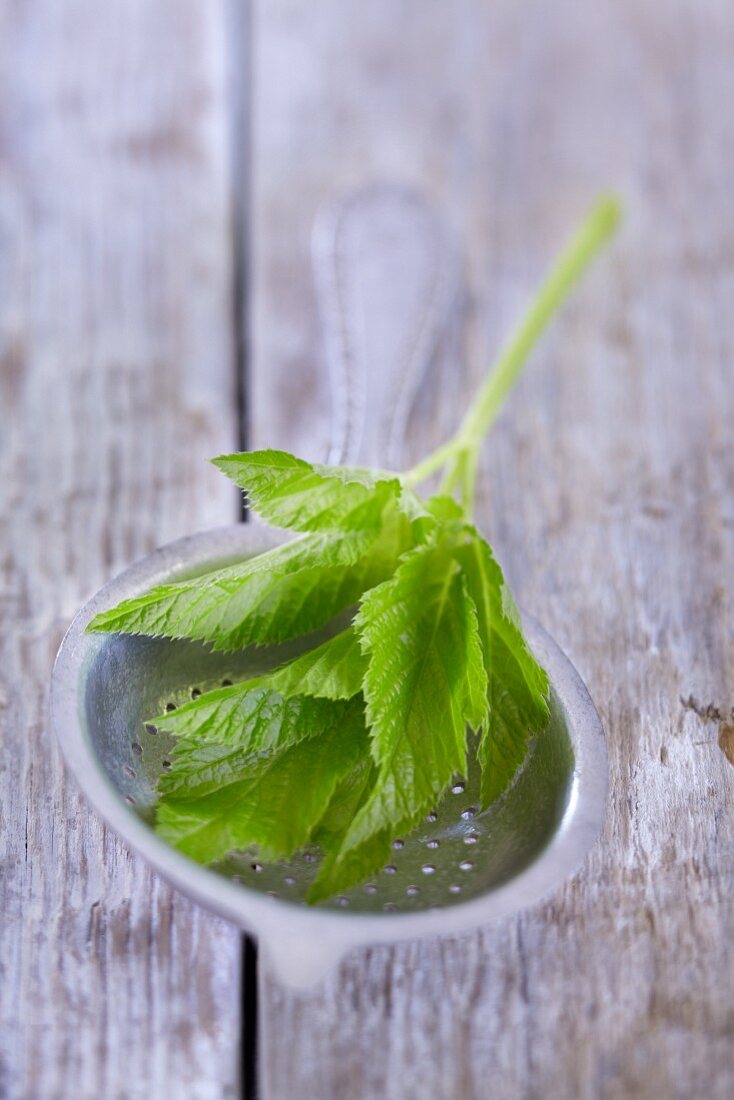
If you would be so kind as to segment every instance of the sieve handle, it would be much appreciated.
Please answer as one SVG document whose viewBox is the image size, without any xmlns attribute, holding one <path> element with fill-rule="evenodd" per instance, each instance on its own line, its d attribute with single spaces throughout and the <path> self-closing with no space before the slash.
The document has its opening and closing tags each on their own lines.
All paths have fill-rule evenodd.
<svg viewBox="0 0 734 1100">
<path fill-rule="evenodd" d="M 409 415 L 422 379 L 433 356 L 460 286 L 457 256 L 443 222 L 432 203 L 412 189 L 384 183 L 364 187 L 321 209 L 314 228 L 312 255 L 333 404 L 329 463 L 401 468 Z"/>
</svg>

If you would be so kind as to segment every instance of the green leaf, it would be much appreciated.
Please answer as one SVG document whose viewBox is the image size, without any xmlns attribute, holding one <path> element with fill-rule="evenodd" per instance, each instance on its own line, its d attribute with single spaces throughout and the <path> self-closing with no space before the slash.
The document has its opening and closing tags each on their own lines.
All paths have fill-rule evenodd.
<svg viewBox="0 0 734 1100">
<path fill-rule="evenodd" d="M 245 490 L 254 510 L 269 522 L 277 526 L 303 531 L 357 529 L 376 529 L 380 526 L 383 511 L 389 501 L 397 501 L 401 491 L 400 480 L 394 475 L 377 471 L 313 465 L 286 452 L 274 450 L 263 450 L 222 456 L 213 460 L 215 465 Z"/>
<path fill-rule="evenodd" d="M 368 836 L 356 846 L 345 850 L 343 846 L 344 837 L 334 839 L 332 846 L 327 851 L 316 878 L 307 891 L 306 899 L 309 904 L 317 904 L 343 893 L 358 884 L 365 881 L 378 872 L 389 862 L 392 838 L 400 832 L 409 830 L 388 826 Z"/>
<path fill-rule="evenodd" d="M 523 636 L 519 614 L 501 570 L 487 542 L 472 528 L 467 528 L 467 536 L 455 551 L 456 559 L 460 562 L 470 594 L 477 611 L 483 658 L 488 680 L 488 716 L 484 723 L 478 753 L 482 771 L 482 803 L 487 806 L 510 786 L 525 760 L 532 735 L 544 728 L 548 719 L 548 680 L 545 672 L 535 659 Z"/>
<path fill-rule="evenodd" d="M 221 456 L 213 460 L 214 464 L 245 490 L 254 510 L 274 525 L 302 531 L 373 529 L 384 523 L 386 510 L 396 509 L 411 522 L 423 521 L 415 527 L 416 541 L 421 541 L 426 520 L 434 529 L 435 521 L 416 494 L 402 483 L 395 473 L 373 468 L 311 464 L 283 451 L 263 450 Z"/>
<path fill-rule="evenodd" d="M 152 720 L 156 726 L 179 738 L 175 752 L 175 759 L 179 764 L 186 749 L 203 743 L 235 746 L 250 753 L 266 753 L 277 750 L 318 733 L 327 721 L 337 721 L 341 710 L 329 706 L 322 701 L 303 695 L 288 696 L 274 689 L 267 676 L 210 691 Z M 161 776 L 161 789 L 169 789 L 181 768 Z"/>
<path fill-rule="evenodd" d="M 374 785 L 377 774 L 377 768 L 369 753 L 349 773 L 345 775 L 336 788 L 324 815 L 313 833 L 313 841 L 321 846 L 327 852 L 340 844 L 357 810 L 364 801 Z"/>
<path fill-rule="evenodd" d="M 354 483 L 362 485 L 370 489 L 374 488 L 379 483 L 400 481 L 397 473 L 373 467 L 363 467 L 336 465 L 332 465 L 313 463 L 313 470 L 321 476 L 337 478 L 346 484 Z"/>
<path fill-rule="evenodd" d="M 465 641 L 466 670 L 465 677 L 465 715 L 466 721 L 474 731 L 481 734 L 486 730 L 489 719 L 489 675 L 484 659 L 484 649 L 480 632 L 477 608 L 470 594 L 466 578 L 462 575 L 461 584 L 463 598 L 458 605 Z"/>
<path fill-rule="evenodd" d="M 373 789 L 351 824 L 337 858 L 333 876 L 345 889 L 351 873 L 346 856 L 351 850 L 361 870 L 384 853 L 384 837 L 412 823 L 435 802 L 456 773 L 466 772 L 466 721 L 481 717 L 476 691 L 468 684 L 468 676 L 478 676 L 486 685 L 486 676 L 478 659 L 477 618 L 455 559 L 444 545 L 426 545 L 406 555 L 392 578 L 366 594 L 354 624 L 369 660 L 363 688 L 371 737 L 371 751 L 380 771 Z"/>
<path fill-rule="evenodd" d="M 461 507 L 452 497 L 444 495 L 436 495 L 428 499 L 425 506 L 426 512 L 440 522 L 451 522 L 463 520 L 463 513 Z"/>
<path fill-rule="evenodd" d="M 357 482 L 368 487 L 372 487 L 387 482 L 393 487 L 397 474 L 373 468 L 331 466 L 314 464 L 314 470 L 323 476 L 331 475 L 349 483 Z M 414 534 L 422 529 L 415 521 L 434 519 L 423 501 L 413 490 L 398 480 L 397 508 L 399 512 L 411 521 Z M 430 527 L 435 529 L 435 523 L 431 522 Z M 424 540 L 416 538 L 416 543 Z"/>
<path fill-rule="evenodd" d="M 297 739 L 280 740 L 276 749 L 253 752 L 253 744 L 276 742 L 282 729 L 276 719 L 262 718 L 243 743 L 211 744 L 192 734 L 176 747 L 173 770 L 161 780 L 162 798 L 158 806 L 156 829 L 165 839 L 196 860 L 208 864 L 234 850 L 257 845 L 264 859 L 286 857 L 306 843 L 328 807 L 341 779 L 367 757 L 367 738 L 361 701 L 303 700 L 299 723 L 291 728 Z M 262 730 L 274 721 L 279 734 Z"/>
<path fill-rule="evenodd" d="M 349 699 L 360 693 L 367 662 L 354 629 L 350 626 L 322 644 L 277 669 L 263 678 L 271 687 L 285 695 L 298 694 L 330 699 Z"/>
<path fill-rule="evenodd" d="M 397 559 L 409 543 L 410 531 L 406 520 L 394 516 L 377 537 L 374 531 L 305 534 L 258 556 L 188 580 L 162 585 L 96 616 L 86 630 L 198 639 L 212 643 L 215 650 L 235 650 L 249 645 L 279 642 L 319 629 L 341 611 L 355 603 L 361 593 L 391 574 Z"/>
<path fill-rule="evenodd" d="M 367 758 L 342 780 L 336 790 L 326 813 L 313 835 L 313 840 L 321 846 L 325 853 L 317 877 L 308 890 L 307 899 L 311 905 L 324 901 L 366 879 L 388 863 L 391 850 L 391 841 L 397 830 L 387 828 L 372 836 L 355 848 L 342 852 L 342 845 L 351 823 L 374 789 L 378 774 L 377 766 L 371 758 Z"/>
<path fill-rule="evenodd" d="M 150 719 L 152 724 L 177 736 L 190 739 L 192 743 L 215 742 L 243 746 L 245 736 L 252 739 L 252 751 L 270 751 L 298 738 L 298 732 L 306 724 L 315 699 L 348 700 L 360 693 L 366 660 L 351 626 L 324 643 L 275 670 L 242 682 L 209 691 L 171 711 Z M 317 717 L 323 713 L 317 708 Z"/>
</svg>

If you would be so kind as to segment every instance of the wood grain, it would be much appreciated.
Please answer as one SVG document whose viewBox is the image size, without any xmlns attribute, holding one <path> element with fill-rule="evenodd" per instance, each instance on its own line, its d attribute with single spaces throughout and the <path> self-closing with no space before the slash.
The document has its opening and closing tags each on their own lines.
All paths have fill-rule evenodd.
<svg viewBox="0 0 734 1100">
<path fill-rule="evenodd" d="M 73 611 L 107 578 L 163 541 L 235 518 L 236 498 L 204 460 L 237 439 L 231 322 L 232 262 L 223 5 L 181 0 L 102 5 L 83 0 L 66 6 L 40 0 L 32 5 L 0 3 L 0 695 L 2 722 L 0 932 L 0 1095 L 9 1098 L 220 1098 L 238 1094 L 240 1013 L 239 933 L 175 894 L 108 833 L 68 780 L 47 729 L 47 689 L 53 655 Z"/>
<path fill-rule="evenodd" d="M 329 429 L 319 330 L 309 273 L 308 240 L 315 209 L 336 189 L 376 177 L 417 182 L 440 202 L 465 246 L 471 288 L 468 367 L 450 363 L 439 402 L 423 396 L 410 433 L 411 458 L 438 442 L 445 418 L 457 415 L 476 381 L 566 234 L 597 189 L 612 187 L 623 195 L 629 215 L 619 246 L 587 283 L 537 356 L 484 453 L 481 522 L 496 545 L 518 596 L 568 651 L 590 687 L 608 732 L 612 789 L 605 835 L 582 870 L 560 892 L 515 919 L 455 942 L 429 942 L 356 954 L 314 994 L 292 995 L 265 973 L 261 985 L 269 1044 L 262 1057 L 268 1100 L 313 1093 L 321 1098 L 430 1096 L 458 1100 L 487 1097 L 725 1098 L 734 1091 L 732 907 L 734 770 L 717 743 L 720 724 L 732 723 L 734 650 L 730 597 L 734 565 L 733 233 L 734 115 L 723 106 L 734 101 L 734 17 L 729 4 L 604 0 L 589 5 L 425 0 L 363 4 L 331 0 L 314 11 L 290 0 L 256 6 L 253 355 L 252 414 L 256 441 L 321 456 Z"/>
</svg>

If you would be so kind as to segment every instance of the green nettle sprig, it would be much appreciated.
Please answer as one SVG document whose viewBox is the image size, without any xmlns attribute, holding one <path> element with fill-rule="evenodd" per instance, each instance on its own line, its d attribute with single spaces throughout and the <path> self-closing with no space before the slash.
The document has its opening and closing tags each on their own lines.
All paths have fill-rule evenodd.
<svg viewBox="0 0 734 1100">
<path fill-rule="evenodd" d="M 296 533 L 290 540 L 262 554 L 188 580 L 162 585 L 95 617 L 88 630 L 198 639 L 221 651 L 281 642 L 320 630 L 353 608 L 348 624 L 319 645 L 266 674 L 206 693 L 153 721 L 176 737 L 171 769 L 160 777 L 156 827 L 162 836 L 197 861 L 210 864 L 234 850 L 256 846 L 263 859 L 288 858 L 307 843 L 319 845 L 325 855 L 308 897 L 314 904 L 356 884 L 386 864 L 393 838 L 410 830 L 467 767 L 467 729 L 475 732 L 484 808 L 506 791 L 523 765 L 532 735 L 541 733 L 548 717 L 548 680 L 525 642 L 516 607 L 490 546 L 471 522 L 479 448 L 534 344 L 588 264 L 616 227 L 620 211 L 612 198 L 598 201 L 560 258 L 451 439 L 407 472 L 310 464 L 283 451 L 267 450 L 218 457 L 213 463 L 245 490 L 252 508 L 271 524 Z M 414 488 L 443 469 L 439 494 L 423 500 Z"/>
</svg>

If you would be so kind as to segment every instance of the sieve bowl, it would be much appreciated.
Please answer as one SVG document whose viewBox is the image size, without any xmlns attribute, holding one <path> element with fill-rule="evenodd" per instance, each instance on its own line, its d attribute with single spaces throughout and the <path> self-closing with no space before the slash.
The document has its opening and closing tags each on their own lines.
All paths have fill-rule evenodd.
<svg viewBox="0 0 734 1100">
<path fill-rule="evenodd" d="M 319 868 L 320 851 L 308 846 L 291 859 L 264 863 L 253 850 L 236 853 L 210 868 L 195 863 L 160 838 L 153 829 L 156 781 L 169 764 L 175 740 L 146 721 L 207 689 L 264 671 L 319 640 L 319 635 L 287 645 L 222 654 L 194 642 L 121 635 L 85 634 L 85 626 L 96 614 L 159 583 L 178 580 L 263 552 L 289 536 L 249 523 L 204 532 L 164 546 L 108 583 L 78 612 L 61 645 L 52 676 L 51 721 L 67 763 L 85 795 L 114 831 L 177 888 L 258 938 L 280 980 L 294 987 L 306 987 L 318 979 L 352 948 L 437 935 L 455 935 L 498 920 L 533 903 L 558 886 L 577 868 L 601 829 L 607 796 L 607 757 L 601 722 L 584 684 L 567 657 L 537 622 L 524 614 L 523 623 L 530 646 L 549 674 L 551 717 L 547 728 L 534 739 L 526 763 L 511 790 L 493 806 L 480 813 L 478 770 L 471 751 L 469 768 L 412 833 L 396 840 L 389 862 L 369 880 L 318 907 L 307 906 L 303 895 Z"/>
</svg>

